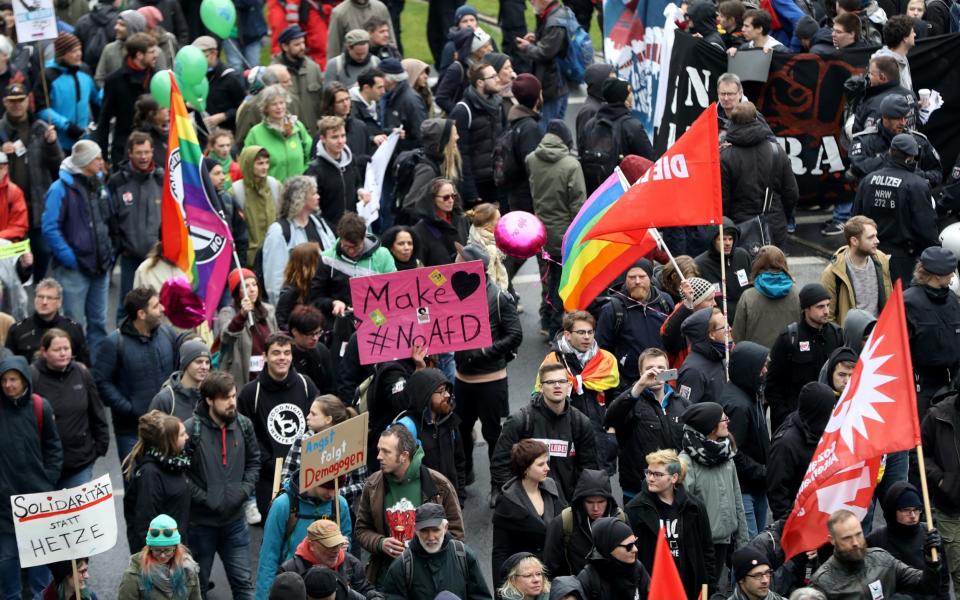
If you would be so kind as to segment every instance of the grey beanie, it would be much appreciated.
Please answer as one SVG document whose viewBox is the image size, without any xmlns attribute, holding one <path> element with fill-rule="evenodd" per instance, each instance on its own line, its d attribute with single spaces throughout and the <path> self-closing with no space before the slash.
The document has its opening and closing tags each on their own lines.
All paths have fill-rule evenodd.
<svg viewBox="0 0 960 600">
<path fill-rule="evenodd" d="M 119 17 L 124 23 L 128 31 L 128 36 L 136 33 L 140 33 L 146 30 L 146 18 L 135 10 L 126 10 L 120 13 Z"/>
<path fill-rule="evenodd" d="M 210 359 L 211 355 L 209 348 L 201 339 L 193 338 L 182 343 L 179 349 L 179 370 L 183 371 L 196 359 L 204 356 Z"/>
<path fill-rule="evenodd" d="M 98 157 L 101 156 L 101 150 L 98 144 L 89 140 L 80 140 L 73 145 L 70 156 L 66 160 L 78 171 L 86 167 Z"/>
</svg>

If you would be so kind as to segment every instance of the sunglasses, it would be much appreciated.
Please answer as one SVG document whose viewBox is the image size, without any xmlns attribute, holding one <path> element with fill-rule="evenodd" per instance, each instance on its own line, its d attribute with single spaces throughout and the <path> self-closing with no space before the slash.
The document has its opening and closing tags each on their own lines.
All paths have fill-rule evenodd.
<svg viewBox="0 0 960 600">
<path fill-rule="evenodd" d="M 177 528 L 167 528 L 159 529 L 153 528 L 148 530 L 149 537 L 156 538 L 162 536 L 166 538 L 171 538 L 177 530 Z"/>
<path fill-rule="evenodd" d="M 625 551 L 630 552 L 637 549 L 636 542 L 634 542 L 636 541 L 625 544 L 621 544 L 616 547 L 623 548 Z"/>
<path fill-rule="evenodd" d="M 454 199 L 454 200 L 458 198 L 458 194 L 445 194 L 443 195 L 437 195 L 436 198 L 444 200 L 449 200 Z"/>
</svg>

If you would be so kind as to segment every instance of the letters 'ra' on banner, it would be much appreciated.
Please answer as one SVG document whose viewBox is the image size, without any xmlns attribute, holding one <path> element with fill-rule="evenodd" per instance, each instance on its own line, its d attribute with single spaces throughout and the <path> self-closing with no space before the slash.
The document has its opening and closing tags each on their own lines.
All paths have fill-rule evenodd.
<svg viewBox="0 0 960 600">
<path fill-rule="evenodd" d="M 301 448 L 301 461 L 299 489 L 303 492 L 353 471 L 366 464 L 366 456 L 369 413 L 365 412 L 303 440 Z"/>
<path fill-rule="evenodd" d="M 19 554 L 20 565 L 24 568 L 96 555 L 112 548 L 116 544 L 117 528 L 113 489 L 109 474 L 77 487 L 56 491 L 11 496 L 10 500 Z"/>
<path fill-rule="evenodd" d="M 831 415 L 802 482 L 795 504 L 783 530 L 782 543 L 787 558 L 818 547 L 827 540 L 827 521 L 831 513 L 840 509 L 851 510 L 860 520 L 865 516 L 871 500 L 883 454 L 915 448 L 921 441 L 901 283 L 898 281 L 861 353 L 850 379 Z"/>
<path fill-rule="evenodd" d="M 722 222 L 722 191 L 721 187 L 716 103 L 701 114 L 691 128 L 670 147 L 637 182 L 632 185 L 592 228 L 586 238 L 618 241 L 624 233 L 644 231 L 650 228 L 716 224 Z"/>
<path fill-rule="evenodd" d="M 385 274 L 351 278 L 350 283 L 355 315 L 362 321 L 356 331 L 361 365 L 410 357 L 413 346 L 425 346 L 431 354 L 488 347 L 492 344 L 484 268 L 480 260 L 470 262 L 426 267 Z"/>
</svg>

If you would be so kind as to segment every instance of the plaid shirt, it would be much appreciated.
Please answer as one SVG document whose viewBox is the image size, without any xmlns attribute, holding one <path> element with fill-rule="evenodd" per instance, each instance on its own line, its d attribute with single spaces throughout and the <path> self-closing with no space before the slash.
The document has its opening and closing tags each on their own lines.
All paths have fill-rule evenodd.
<svg viewBox="0 0 960 600">
<path fill-rule="evenodd" d="M 345 499 L 350 507 L 354 506 L 354 501 L 359 499 L 363 489 L 367 475 L 367 467 L 363 464 L 361 467 L 346 474 L 346 484 L 340 487 L 339 492 Z M 301 452 L 303 440 L 315 435 L 315 432 L 305 432 L 301 438 L 294 441 L 282 465 L 281 476 L 282 483 L 285 484 L 292 478 L 295 473 L 299 473 L 301 461 Z"/>
</svg>

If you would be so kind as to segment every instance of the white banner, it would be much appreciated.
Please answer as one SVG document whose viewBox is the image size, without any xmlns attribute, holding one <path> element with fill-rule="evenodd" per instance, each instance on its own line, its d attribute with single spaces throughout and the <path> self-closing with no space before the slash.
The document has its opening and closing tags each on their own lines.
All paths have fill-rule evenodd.
<svg viewBox="0 0 960 600">
<path fill-rule="evenodd" d="M 24 568 L 95 555 L 107 551 L 115 545 L 117 536 L 117 525 L 113 489 L 109 474 L 75 488 L 56 491 L 11 496 L 10 500 L 19 552 L 20 565 Z"/>
<path fill-rule="evenodd" d="M 58 36 L 57 24 L 53 0 L 20 0 L 13 3 L 13 7 L 16 26 L 17 38 L 20 43 L 54 39 Z"/>
<path fill-rule="evenodd" d="M 375 152 L 366 166 L 364 188 L 372 196 L 368 203 L 357 202 L 357 213 L 364 218 L 368 226 L 376 220 L 379 216 L 380 199 L 382 192 L 382 188 L 387 169 L 396 148 L 400 136 L 398 131 L 393 131 Z"/>
</svg>

